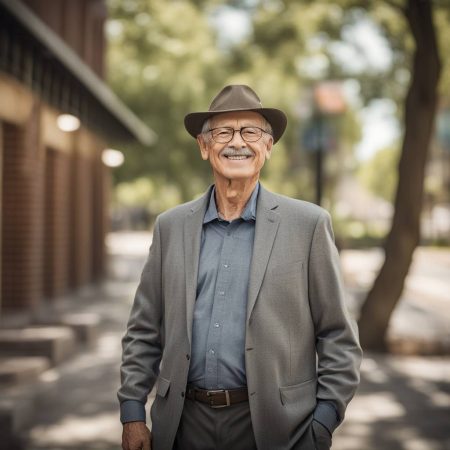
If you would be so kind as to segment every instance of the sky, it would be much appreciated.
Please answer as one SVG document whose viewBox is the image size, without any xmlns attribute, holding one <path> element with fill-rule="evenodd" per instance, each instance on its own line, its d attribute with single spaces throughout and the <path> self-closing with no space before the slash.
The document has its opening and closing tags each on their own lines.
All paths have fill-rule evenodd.
<svg viewBox="0 0 450 450">
<path fill-rule="evenodd" d="M 396 108 L 392 101 L 388 99 L 379 99 L 371 102 L 369 106 L 360 111 L 359 116 L 362 123 L 362 138 L 356 147 L 356 156 L 361 161 L 367 160 L 378 151 L 396 143 L 400 136 L 400 131 L 398 122 L 395 115 Z"/>
<path fill-rule="evenodd" d="M 366 107 L 362 109 L 357 87 L 352 89 L 343 89 L 348 95 L 348 102 L 357 109 L 362 128 L 362 140 L 355 146 L 357 160 L 363 161 L 369 159 L 378 151 L 396 143 L 400 134 L 400 128 L 395 114 L 396 110 L 395 105 L 390 99 L 382 99 L 373 101 Z M 356 73 L 367 69 L 378 70 L 386 69 L 392 61 L 392 55 L 386 40 L 382 37 L 373 23 L 368 20 L 361 20 L 357 25 L 343 31 L 343 37 L 349 44 L 338 43 L 333 46 L 332 50 L 337 60 Z M 249 35 L 251 31 L 251 19 L 246 11 L 226 6 L 222 6 L 214 11 L 209 20 L 218 32 L 219 44 L 223 47 L 237 43 Z M 320 70 L 321 61 L 317 60 L 318 70 Z"/>
</svg>

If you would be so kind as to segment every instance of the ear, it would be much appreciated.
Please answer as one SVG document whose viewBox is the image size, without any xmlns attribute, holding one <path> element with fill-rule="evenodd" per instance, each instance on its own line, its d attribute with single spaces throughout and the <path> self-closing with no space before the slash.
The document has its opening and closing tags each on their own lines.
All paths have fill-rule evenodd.
<svg viewBox="0 0 450 450">
<path fill-rule="evenodd" d="M 266 146 L 265 156 L 267 160 L 270 159 L 273 147 L 273 138 L 274 137 L 270 136 L 267 142 L 267 148 Z"/>
<path fill-rule="evenodd" d="M 198 134 L 200 135 L 197 135 L 197 143 L 198 143 L 202 159 L 206 161 L 207 160 L 209 159 L 209 150 L 208 145 L 204 138 L 202 134 Z"/>
</svg>

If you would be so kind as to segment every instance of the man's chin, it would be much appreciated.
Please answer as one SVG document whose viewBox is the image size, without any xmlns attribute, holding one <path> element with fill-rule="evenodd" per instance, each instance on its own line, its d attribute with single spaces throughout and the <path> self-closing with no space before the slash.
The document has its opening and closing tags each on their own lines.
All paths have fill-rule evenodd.
<svg viewBox="0 0 450 450">
<path fill-rule="evenodd" d="M 252 181 L 258 178 L 259 174 L 252 172 L 232 171 L 230 171 L 225 174 L 222 176 L 230 182 L 238 182 L 240 183 Z"/>
</svg>

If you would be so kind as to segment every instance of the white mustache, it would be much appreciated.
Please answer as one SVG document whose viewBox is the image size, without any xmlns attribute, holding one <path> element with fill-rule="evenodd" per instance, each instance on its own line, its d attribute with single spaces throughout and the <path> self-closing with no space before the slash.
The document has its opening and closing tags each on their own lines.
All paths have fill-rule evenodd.
<svg viewBox="0 0 450 450">
<path fill-rule="evenodd" d="M 227 147 L 222 151 L 222 155 L 225 156 L 253 156 L 253 152 L 249 149 L 244 147 L 245 148 L 238 149 L 231 147 Z"/>
</svg>

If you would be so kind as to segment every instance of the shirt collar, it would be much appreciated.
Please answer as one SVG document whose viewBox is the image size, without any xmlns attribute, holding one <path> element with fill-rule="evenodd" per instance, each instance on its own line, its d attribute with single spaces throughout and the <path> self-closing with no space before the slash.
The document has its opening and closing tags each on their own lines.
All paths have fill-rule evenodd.
<svg viewBox="0 0 450 450">
<path fill-rule="evenodd" d="M 259 181 L 255 187 L 240 217 L 242 219 L 245 221 L 256 220 L 256 212 L 257 198 L 259 190 Z M 215 200 L 215 185 L 210 194 L 209 204 L 204 217 L 203 224 L 205 224 L 217 219 L 218 220 L 224 220 L 219 217 Z"/>
</svg>

